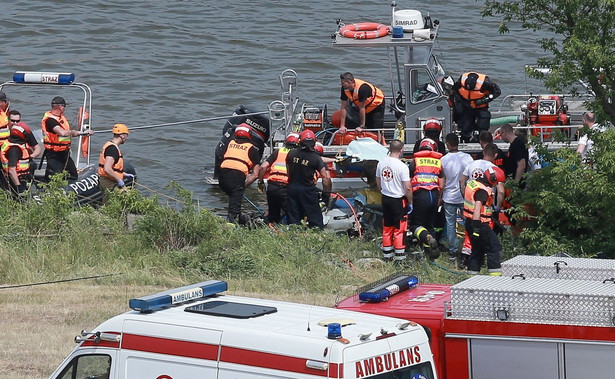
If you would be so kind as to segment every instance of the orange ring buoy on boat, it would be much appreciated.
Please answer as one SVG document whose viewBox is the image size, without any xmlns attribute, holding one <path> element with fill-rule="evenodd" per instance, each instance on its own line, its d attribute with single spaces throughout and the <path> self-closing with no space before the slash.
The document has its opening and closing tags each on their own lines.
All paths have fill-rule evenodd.
<svg viewBox="0 0 615 379">
<path fill-rule="evenodd" d="M 347 38 L 360 39 L 371 39 L 383 37 L 389 34 L 390 30 L 389 26 L 387 25 L 375 23 L 356 23 L 344 26 L 340 29 L 339 34 Z"/>
</svg>

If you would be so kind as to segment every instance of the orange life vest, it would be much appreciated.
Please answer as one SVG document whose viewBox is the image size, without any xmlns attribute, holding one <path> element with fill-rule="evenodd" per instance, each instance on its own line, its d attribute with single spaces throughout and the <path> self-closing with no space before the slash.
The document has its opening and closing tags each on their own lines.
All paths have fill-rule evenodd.
<svg viewBox="0 0 615 379">
<path fill-rule="evenodd" d="M 490 94 L 490 91 L 481 92 L 480 90 L 486 78 L 486 74 L 478 74 L 478 78 L 474 90 L 469 90 L 465 88 L 465 83 L 470 73 L 464 73 L 461 78 L 461 86 L 458 90 L 459 94 L 466 100 L 470 101 L 472 108 L 481 108 L 489 106 L 487 103 L 479 105 L 476 105 L 475 100 L 482 98 Z"/>
<path fill-rule="evenodd" d="M 18 177 L 22 177 L 30 174 L 30 154 L 25 144 L 21 144 L 5 141 L 2 145 L 0 149 L 0 159 L 2 164 L 2 168 L 7 176 L 9 171 L 9 161 L 7 156 L 6 156 L 8 149 L 14 146 L 19 148 L 21 151 L 21 159 L 17 162 L 16 169 Z"/>
<path fill-rule="evenodd" d="M 441 160 L 442 154 L 440 153 L 427 150 L 423 150 L 414 153 L 415 170 L 411 179 L 411 186 L 413 192 L 420 189 L 431 190 L 436 189 L 440 190 L 439 183 L 439 177 L 442 170 L 442 165 Z"/>
<path fill-rule="evenodd" d="M 8 126 L 8 116 L 6 112 L 7 111 L 4 111 L 0 110 L 0 144 L 7 140 L 10 135 L 10 130 Z"/>
<path fill-rule="evenodd" d="M 488 199 L 485 204 L 482 204 L 480 212 L 480 221 L 483 223 L 490 223 L 493 210 L 492 206 L 493 204 L 493 189 L 476 180 L 471 180 L 467 182 L 464 194 L 464 209 L 463 211 L 464 217 L 472 219 L 475 207 L 475 202 L 474 197 L 477 191 L 482 190 L 486 191 L 488 195 Z"/>
<path fill-rule="evenodd" d="M 99 158 L 98 171 L 99 176 L 106 177 L 112 180 L 116 180 L 105 173 L 104 167 L 105 159 L 104 153 L 107 147 L 111 145 L 116 146 L 118 150 L 119 158 L 113 165 L 112 169 L 119 174 L 122 179 L 124 179 L 124 174 L 123 169 L 124 167 L 123 156 L 120 150 L 119 146 L 115 145 L 112 141 L 109 141 L 104 144 Z"/>
<path fill-rule="evenodd" d="M 254 164 L 249 157 L 249 152 L 253 145 L 252 143 L 248 142 L 240 143 L 234 140 L 231 140 L 225 153 L 220 168 L 232 169 L 242 171 L 247 176 L 254 165 Z"/>
<path fill-rule="evenodd" d="M 48 150 L 59 152 L 65 151 L 70 149 L 71 140 L 70 136 L 63 137 L 56 134 L 52 132 L 47 132 L 46 121 L 50 118 L 55 119 L 63 130 L 70 130 L 70 126 L 66 118 L 63 114 L 61 116 L 57 116 L 48 111 L 44 115 L 41 124 L 43 139 L 44 148 Z"/>
<path fill-rule="evenodd" d="M 355 86 L 354 90 L 344 90 L 347 97 L 355 106 L 359 107 L 359 89 L 362 84 L 366 84 L 371 88 L 372 92 L 372 96 L 368 97 L 365 101 L 366 107 L 366 113 L 370 112 L 378 106 L 383 103 L 384 99 L 384 94 L 382 90 L 371 84 L 365 81 L 355 78 Z"/>
<path fill-rule="evenodd" d="M 268 177 L 268 181 L 275 182 L 279 184 L 286 185 L 288 184 L 288 175 L 286 161 L 287 156 L 291 149 L 285 147 L 281 147 L 278 151 L 276 160 L 272 164 L 270 169 L 270 173 Z"/>
</svg>

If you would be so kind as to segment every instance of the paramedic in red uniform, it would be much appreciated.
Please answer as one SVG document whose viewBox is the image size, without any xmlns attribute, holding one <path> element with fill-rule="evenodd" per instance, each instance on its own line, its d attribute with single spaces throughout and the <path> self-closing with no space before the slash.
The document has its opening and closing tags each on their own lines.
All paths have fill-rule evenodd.
<svg viewBox="0 0 615 379">
<path fill-rule="evenodd" d="M 109 192 L 116 188 L 122 189 L 125 185 L 124 181 L 125 177 L 124 168 L 124 159 L 119 147 L 120 145 L 125 143 L 128 137 L 129 130 L 125 124 L 115 124 L 112 129 L 113 136 L 111 140 L 106 142 L 103 146 L 99 158 L 98 170 L 99 180 L 99 187 L 103 196 L 103 204 L 108 201 Z"/>
<path fill-rule="evenodd" d="M 459 96 L 454 97 L 464 111 L 458 115 L 457 123 L 461 131 L 461 138 L 462 142 L 478 142 L 478 137 L 473 138 L 473 130 L 481 131 L 489 129 L 491 114 L 488 108 L 488 103 L 500 96 L 501 90 L 499 86 L 491 80 L 484 74 L 473 72 L 468 72 L 461 75 L 457 82 L 454 84 L 453 89 Z"/>
<path fill-rule="evenodd" d="M 494 199 L 493 187 L 505 180 L 505 175 L 503 171 L 496 166 L 492 166 L 484 171 L 483 176 L 474 179 L 467 182 L 464 193 L 464 213 L 466 231 L 470 237 L 472 246 L 472 251 L 468 261 L 468 274 L 477 275 L 486 256 L 487 258 L 487 266 L 489 275 L 497 276 L 501 275 L 501 261 L 502 249 L 498 237 L 490 225 L 493 213 Z"/>
<path fill-rule="evenodd" d="M 258 150 L 251 141 L 251 128 L 248 124 L 242 123 L 235 128 L 234 137 L 228 144 L 220 165 L 219 182 L 220 188 L 229 196 L 227 220 L 233 223 L 239 223 L 244 224 L 245 222 L 241 216 L 241 206 L 246 186 L 250 185 L 258 178 L 260 169 L 260 156 Z"/>
<path fill-rule="evenodd" d="M 442 154 L 437 151 L 437 144 L 432 139 L 424 139 L 421 143 L 418 151 L 409 165 L 411 176 L 411 183 L 413 194 L 413 203 L 414 209 L 411 218 L 411 229 L 415 236 L 422 244 L 427 253 L 429 259 L 436 259 L 439 255 L 438 244 L 435 238 L 435 223 L 438 212 L 438 208 L 442 203 L 442 194 L 441 190 L 444 186 L 445 180 L 443 173 L 441 160 Z"/>
<path fill-rule="evenodd" d="M 382 196 L 383 228 L 382 233 L 382 251 L 384 260 L 404 261 L 406 257 L 405 233 L 408 227 L 408 219 L 412 210 L 412 188 L 410 182 L 410 174 L 408 166 L 400 160 L 405 144 L 399 140 L 393 140 L 389 146 L 389 156 L 379 161 L 376 170 L 376 181 Z"/>
<path fill-rule="evenodd" d="M 45 113 L 41 123 L 45 152 L 44 154 L 47 160 L 47 165 L 44 179 L 49 180 L 50 175 L 61 173 L 65 171 L 69 174 L 68 179 L 75 180 L 78 176 L 77 169 L 71 155 L 70 146 L 72 137 L 78 137 L 81 133 L 76 130 L 72 130 L 64 114 L 67 105 L 64 98 L 58 96 L 53 98 L 51 104 L 51 109 Z M 92 135 L 94 131 L 90 130 L 87 134 Z"/>
<path fill-rule="evenodd" d="M 359 133 L 366 129 L 383 129 L 385 106 L 385 97 L 383 91 L 379 88 L 363 80 L 354 77 L 352 73 L 347 72 L 340 75 L 341 87 L 341 108 L 339 132 L 343 134 L 347 131 L 346 123 L 350 120 L 347 118 L 349 107 L 358 110 L 359 124 L 351 126 L 356 126 L 355 131 Z"/>
<path fill-rule="evenodd" d="M 330 177 L 325 164 L 320 156 L 314 149 L 316 142 L 315 134 L 310 130 L 303 130 L 300 135 L 300 146 L 292 150 L 287 157 L 287 164 L 289 183 L 287 188 L 288 196 L 288 223 L 300 225 L 304 217 L 307 217 L 308 226 L 313 227 L 324 228 L 323 218 L 319 202 L 321 198 L 326 203 L 328 203 L 332 186 Z M 318 191 L 314 179 L 316 173 L 319 173 L 322 179 L 322 197 Z"/>
<path fill-rule="evenodd" d="M 262 165 L 259 174 L 258 188 L 261 193 L 264 191 L 264 176 L 269 171 L 266 194 L 268 207 L 267 217 L 269 222 L 274 223 L 280 223 L 282 217 L 281 212 L 283 211 L 286 216 L 288 214 L 287 201 L 288 171 L 287 170 L 286 159 L 289 152 L 294 148 L 298 146 L 299 140 L 299 133 L 290 133 L 285 140 L 285 145 L 281 148 L 274 151 L 265 161 Z"/>
</svg>

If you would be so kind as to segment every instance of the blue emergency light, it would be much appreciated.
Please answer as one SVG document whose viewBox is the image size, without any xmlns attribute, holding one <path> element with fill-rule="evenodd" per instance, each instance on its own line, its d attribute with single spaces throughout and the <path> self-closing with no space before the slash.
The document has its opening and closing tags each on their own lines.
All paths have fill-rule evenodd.
<svg viewBox="0 0 615 379">
<path fill-rule="evenodd" d="M 166 307 L 183 303 L 217 294 L 226 291 L 228 287 L 227 283 L 223 281 L 214 280 L 210 280 L 166 291 L 129 300 L 129 307 L 134 310 L 142 312 L 151 312 Z"/>
<path fill-rule="evenodd" d="M 73 83 L 75 79 L 75 73 L 62 73 L 40 72 L 16 72 L 13 76 L 13 82 L 17 83 L 32 84 L 50 84 L 69 85 Z"/>
<path fill-rule="evenodd" d="M 359 292 L 359 300 L 367 302 L 381 302 L 386 300 L 391 296 L 397 293 L 408 289 L 417 285 L 419 281 L 417 277 L 412 275 L 395 276 L 394 278 L 365 291 Z"/>
</svg>

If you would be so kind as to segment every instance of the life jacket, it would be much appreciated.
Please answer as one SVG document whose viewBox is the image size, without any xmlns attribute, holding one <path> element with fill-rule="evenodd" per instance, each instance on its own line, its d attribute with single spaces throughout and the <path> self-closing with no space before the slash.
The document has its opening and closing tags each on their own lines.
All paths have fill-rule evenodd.
<svg viewBox="0 0 615 379">
<path fill-rule="evenodd" d="M 288 175 L 286 161 L 287 156 L 291 149 L 285 147 L 281 147 L 278 151 L 277 157 L 271 166 L 270 173 L 268 177 L 268 181 L 275 182 L 282 185 L 288 185 Z"/>
<path fill-rule="evenodd" d="M 223 160 L 220 166 L 221 169 L 232 169 L 242 171 L 247 176 L 254 165 L 254 164 L 249 157 L 249 151 L 254 145 L 250 142 L 246 142 L 240 143 L 235 140 L 231 140 L 225 153 L 224 152 Z"/>
<path fill-rule="evenodd" d="M 8 116 L 6 112 L 1 110 L 0 111 L 0 144 L 1 144 L 6 140 L 7 140 L 10 135 L 10 130 L 8 126 Z"/>
<path fill-rule="evenodd" d="M 464 73 L 461 78 L 460 82 L 461 86 L 458 90 L 459 94 L 465 99 L 469 101 L 472 108 L 481 108 L 489 106 L 487 103 L 479 105 L 476 105 L 475 100 L 482 98 L 490 94 L 490 91 L 481 92 L 480 90 L 482 87 L 486 79 L 486 74 L 478 74 L 478 78 L 474 90 L 469 90 L 465 88 L 465 83 L 470 73 Z"/>
<path fill-rule="evenodd" d="M 442 170 L 442 164 L 440 159 L 443 155 L 440 153 L 426 150 L 422 150 L 415 153 L 414 154 L 415 169 L 411 179 L 412 192 L 422 189 L 428 190 L 439 189 L 439 177 Z"/>
<path fill-rule="evenodd" d="M 471 180 L 467 182 L 464 194 L 464 209 L 463 211 L 464 217 L 472 219 L 475 207 L 475 203 L 474 196 L 478 190 L 482 190 L 486 191 L 488 195 L 488 199 L 485 204 L 482 204 L 480 212 L 480 221 L 483 223 L 490 223 L 493 210 L 493 189 L 477 180 Z"/>
<path fill-rule="evenodd" d="M 70 136 L 63 137 L 56 134 L 52 132 L 47 131 L 46 123 L 47 119 L 51 118 L 56 120 L 62 129 L 66 130 L 70 130 L 70 126 L 66 117 L 62 114 L 61 116 L 57 116 L 48 111 L 44 115 L 41 124 L 43 139 L 44 149 L 59 152 L 65 151 L 70 149 L 71 140 Z"/>
<path fill-rule="evenodd" d="M 124 178 L 124 174 L 123 169 L 124 167 L 123 156 L 120 150 L 119 146 L 115 145 L 112 141 L 107 141 L 103 146 L 102 150 L 100 154 L 98 168 L 98 175 L 103 177 L 107 177 L 109 179 L 114 179 L 107 175 L 104 169 L 105 158 L 104 153 L 108 146 L 113 145 L 117 147 L 119 155 L 119 159 L 113 165 L 112 169 L 119 174 L 122 179 Z"/>
<path fill-rule="evenodd" d="M 355 106 L 359 107 L 359 89 L 363 83 L 370 87 L 372 92 L 372 96 L 368 97 L 365 102 L 366 106 L 366 113 L 368 113 L 383 103 L 384 99 L 384 94 L 382 90 L 371 84 L 365 81 L 355 78 L 355 86 L 354 90 L 344 90 L 347 97 Z"/>
<path fill-rule="evenodd" d="M 5 141 L 2 145 L 0 149 L 0 158 L 2 165 L 2 169 L 8 177 L 9 167 L 9 161 L 7 156 L 6 156 L 8 149 L 14 146 L 21 149 L 21 159 L 17 162 L 16 169 L 18 177 L 22 178 L 23 177 L 30 174 L 30 154 L 25 144 L 21 144 Z"/>
</svg>

